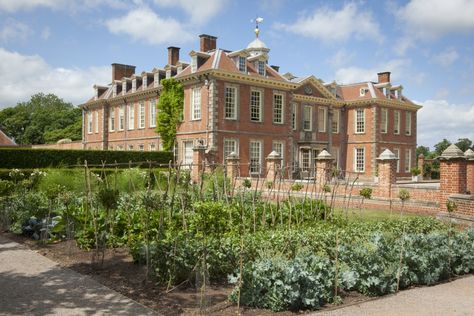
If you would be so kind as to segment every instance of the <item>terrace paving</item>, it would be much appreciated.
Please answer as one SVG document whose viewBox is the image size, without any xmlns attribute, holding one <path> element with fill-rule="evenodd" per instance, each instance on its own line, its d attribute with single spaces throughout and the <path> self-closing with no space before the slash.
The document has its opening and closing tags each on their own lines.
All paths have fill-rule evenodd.
<svg viewBox="0 0 474 316">
<path fill-rule="evenodd" d="M 88 277 L 68 269 L 59 267 L 57 263 L 15 242 L 0 236 L 0 315 L 159 315 L 146 307 L 100 284 Z"/>
</svg>

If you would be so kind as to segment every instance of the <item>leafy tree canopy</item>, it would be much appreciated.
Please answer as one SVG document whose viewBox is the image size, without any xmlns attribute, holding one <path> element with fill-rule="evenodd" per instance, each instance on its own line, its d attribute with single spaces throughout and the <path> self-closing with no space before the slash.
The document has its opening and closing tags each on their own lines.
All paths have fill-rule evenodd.
<svg viewBox="0 0 474 316">
<path fill-rule="evenodd" d="M 460 138 L 457 140 L 459 141 L 454 144 L 458 147 L 464 152 L 470 148 L 472 148 L 473 143 L 470 139 L 466 138 Z"/>
<path fill-rule="evenodd" d="M 69 138 L 73 140 L 81 140 L 82 113 L 81 109 L 75 107 L 70 103 L 65 102 L 54 94 L 46 94 L 40 93 L 32 96 L 30 100 L 26 102 L 20 102 L 16 106 L 0 110 L 0 122 L 2 128 L 9 136 L 13 137 L 18 144 L 42 144 L 48 142 L 53 143 L 62 138 Z"/>
<path fill-rule="evenodd" d="M 430 155 L 430 151 L 429 147 L 425 146 L 418 146 L 416 149 L 416 153 L 417 157 L 421 154 L 422 154 L 426 157 L 428 157 Z"/>
<path fill-rule="evenodd" d="M 176 131 L 180 121 L 181 123 L 184 104 L 184 90 L 181 84 L 173 78 L 161 80 L 163 87 L 158 103 L 157 127 L 156 130 L 160 135 L 163 145 L 163 149 L 170 152 L 173 148 L 176 136 Z"/>
</svg>

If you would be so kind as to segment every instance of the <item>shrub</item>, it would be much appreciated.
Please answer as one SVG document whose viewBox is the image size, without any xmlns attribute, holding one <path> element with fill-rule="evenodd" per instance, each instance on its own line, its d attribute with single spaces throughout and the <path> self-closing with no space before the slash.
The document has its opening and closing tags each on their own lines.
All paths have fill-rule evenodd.
<svg viewBox="0 0 474 316">
<path fill-rule="evenodd" d="M 0 167 L 9 169 L 16 168 L 22 169 L 29 168 L 42 168 L 64 166 L 72 166 L 84 164 L 85 159 L 89 165 L 101 165 L 104 160 L 109 164 L 113 163 L 144 162 L 144 167 L 149 166 L 145 161 L 150 161 L 160 164 L 168 164 L 172 157 L 172 152 L 151 152 L 117 151 L 81 150 L 66 150 L 44 149 L 18 148 L 0 148 Z M 123 165 L 123 167 L 128 167 L 128 165 Z"/>
</svg>

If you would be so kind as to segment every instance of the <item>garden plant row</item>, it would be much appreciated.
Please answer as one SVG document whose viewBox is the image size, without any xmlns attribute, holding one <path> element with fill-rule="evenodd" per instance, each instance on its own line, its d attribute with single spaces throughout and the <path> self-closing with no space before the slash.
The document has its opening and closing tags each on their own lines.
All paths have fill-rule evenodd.
<svg viewBox="0 0 474 316">
<path fill-rule="evenodd" d="M 270 202 L 262 198 L 255 188 L 235 185 L 218 170 L 204 175 L 202 184 L 192 184 L 188 173 L 174 170 L 132 169 L 108 171 L 85 169 L 35 171 L 29 174 L 16 170 L 10 172 L 8 180 L 0 180 L 0 206 L 2 223 L 13 231 L 31 234 L 40 239 L 74 238 L 79 245 L 94 252 L 98 263 L 106 248 L 127 246 L 136 262 L 146 265 L 149 276 L 161 284 L 170 287 L 180 284 L 205 288 L 211 282 L 228 282 L 235 285 L 229 300 L 241 305 L 270 309 L 275 311 L 286 310 L 317 309 L 327 303 L 338 303 L 347 291 L 356 291 L 370 296 L 385 295 L 413 285 L 429 285 L 454 276 L 474 272 L 474 230 L 460 230 L 429 217 L 403 216 L 396 214 L 381 220 L 372 220 L 337 212 L 320 200 L 288 198 Z"/>
</svg>

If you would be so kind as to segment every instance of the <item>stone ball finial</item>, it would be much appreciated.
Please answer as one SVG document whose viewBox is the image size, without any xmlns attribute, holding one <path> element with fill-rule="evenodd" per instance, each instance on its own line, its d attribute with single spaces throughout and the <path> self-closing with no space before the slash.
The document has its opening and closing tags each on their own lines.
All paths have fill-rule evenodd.
<svg viewBox="0 0 474 316">
<path fill-rule="evenodd" d="M 451 144 L 447 149 L 443 151 L 443 152 L 439 158 L 443 160 L 447 160 L 459 158 L 463 158 L 464 157 L 464 153 L 454 144 Z"/>
<path fill-rule="evenodd" d="M 378 160 L 396 160 L 398 159 L 393 152 L 388 149 L 385 149 L 379 156 L 377 159 Z"/>
<path fill-rule="evenodd" d="M 419 153 L 421 154 L 417 157 L 420 159 L 424 159 L 426 157 L 422 154 L 424 153 Z"/>
<path fill-rule="evenodd" d="M 318 160 L 329 160 L 333 159 L 332 155 L 326 150 L 322 150 L 318 155 L 316 158 Z"/>
</svg>

